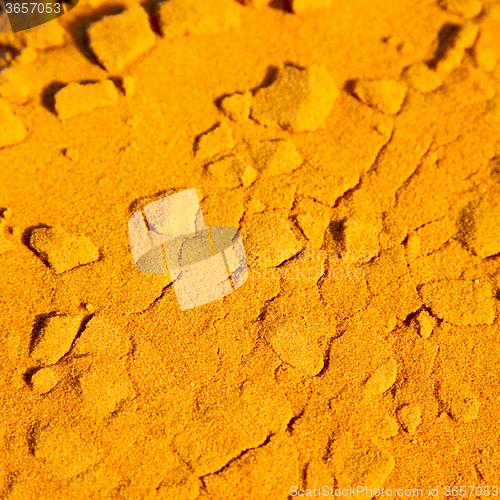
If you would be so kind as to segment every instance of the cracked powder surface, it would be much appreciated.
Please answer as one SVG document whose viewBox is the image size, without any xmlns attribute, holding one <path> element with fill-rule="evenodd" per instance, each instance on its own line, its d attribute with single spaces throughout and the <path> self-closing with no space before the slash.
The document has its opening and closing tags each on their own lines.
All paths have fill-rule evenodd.
<svg viewBox="0 0 500 500">
<path fill-rule="evenodd" d="M 500 486 L 500 341 L 500 42 L 500 2 L 496 0 L 225 1 L 84 0 L 59 19 L 25 32 L 11 33 L 4 13 L 0 17 L 0 497 L 10 500 L 71 499 L 284 500 L 322 488 L 423 489 L 457 485 Z M 180 312 L 170 275 L 141 273 L 134 267 L 127 230 L 129 216 L 161 198 L 193 187 L 197 192 L 207 225 L 229 225 L 241 230 L 249 266 L 249 280 L 232 294 L 194 309 Z"/>
</svg>

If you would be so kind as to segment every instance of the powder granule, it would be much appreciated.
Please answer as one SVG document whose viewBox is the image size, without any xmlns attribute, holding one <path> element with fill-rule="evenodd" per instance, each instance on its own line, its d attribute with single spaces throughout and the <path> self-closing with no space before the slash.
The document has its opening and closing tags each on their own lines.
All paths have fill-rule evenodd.
<svg viewBox="0 0 500 500">
<path fill-rule="evenodd" d="M 4 100 L 0 98 L 0 148 L 18 143 L 25 139 L 27 132 L 21 120 L 13 114 L 8 104 Z"/>
<path fill-rule="evenodd" d="M 123 67 L 151 48 L 155 43 L 155 36 L 150 26 L 149 17 L 143 8 L 137 5 L 126 9 L 122 14 L 106 16 L 91 25 L 87 32 L 90 40 L 90 46 L 100 63 L 111 73 L 119 73 Z"/>
<path fill-rule="evenodd" d="M 414 323 L 417 328 L 419 335 L 424 339 L 429 339 L 437 323 L 436 319 L 432 316 L 426 310 L 422 310 L 414 319 Z"/>
<path fill-rule="evenodd" d="M 81 84 L 72 82 L 58 92 L 55 97 L 55 108 L 59 118 L 66 119 L 82 113 L 90 112 L 95 109 L 110 106 L 115 106 L 118 102 L 118 91 L 111 80 L 105 80 L 100 82 L 87 84 Z"/>
<path fill-rule="evenodd" d="M 65 152 L 65 156 L 69 159 L 75 162 L 78 161 L 79 157 L 79 150 L 76 148 L 67 148 Z"/>
<path fill-rule="evenodd" d="M 297 202 L 296 207 L 299 213 L 296 217 L 297 224 L 307 239 L 311 248 L 318 249 L 322 246 L 325 234 L 326 231 L 330 222 L 330 209 L 321 204 L 316 202 L 309 198 L 302 198 Z"/>
<path fill-rule="evenodd" d="M 98 248 L 87 237 L 73 234 L 68 234 L 61 228 L 35 228 L 30 235 L 30 245 L 40 256 L 43 260 L 47 261 L 56 274 L 60 274 L 81 265 L 90 263 L 98 260 L 99 256 Z"/>
<path fill-rule="evenodd" d="M 204 35 L 224 32 L 240 25 L 240 10 L 241 6 L 233 0 L 170 0 L 159 3 L 159 13 L 161 29 L 165 37 L 170 37 L 186 35 Z"/>
<path fill-rule="evenodd" d="M 297 14 L 304 14 L 319 9 L 331 7 L 332 3 L 332 0 L 292 0 L 292 11 Z"/>
<path fill-rule="evenodd" d="M 325 125 L 325 121 L 332 108 L 339 91 L 332 77 L 325 68 L 314 65 L 306 69 L 301 69 L 291 66 L 286 66 L 279 69 L 275 81 L 271 86 L 259 89 L 255 94 L 252 102 L 251 115 L 258 123 L 268 126 L 277 126 L 294 131 L 313 131 Z"/>
<path fill-rule="evenodd" d="M 399 112 L 403 104 L 407 90 L 407 83 L 389 79 L 387 80 L 359 80 L 355 83 L 354 90 L 354 94 L 364 103 L 375 108 L 383 113 L 390 114 L 395 114 Z"/>
</svg>

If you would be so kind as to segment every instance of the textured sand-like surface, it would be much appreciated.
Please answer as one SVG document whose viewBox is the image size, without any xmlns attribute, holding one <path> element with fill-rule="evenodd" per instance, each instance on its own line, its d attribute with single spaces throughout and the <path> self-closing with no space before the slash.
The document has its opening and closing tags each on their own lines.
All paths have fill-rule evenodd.
<svg viewBox="0 0 500 500">
<path fill-rule="evenodd" d="M 467 486 L 466 496 L 497 496 L 500 479 L 499 414 L 500 324 L 500 3 L 489 0 L 398 0 L 257 2 L 172 0 L 166 3 L 83 0 L 71 12 L 41 27 L 14 35 L 0 16 L 0 413 L 0 497 L 8 499 L 284 499 L 320 490 L 334 497 L 336 489 L 363 487 L 358 496 L 370 499 L 374 490 L 412 489 L 411 496 L 429 496 L 429 488 L 439 488 L 437 497 L 462 495 L 450 487 Z M 250 264 L 247 283 L 225 298 L 181 312 L 169 274 L 139 273 L 132 258 L 127 225 L 131 214 L 159 198 L 195 187 L 207 224 L 239 228 Z"/>
</svg>

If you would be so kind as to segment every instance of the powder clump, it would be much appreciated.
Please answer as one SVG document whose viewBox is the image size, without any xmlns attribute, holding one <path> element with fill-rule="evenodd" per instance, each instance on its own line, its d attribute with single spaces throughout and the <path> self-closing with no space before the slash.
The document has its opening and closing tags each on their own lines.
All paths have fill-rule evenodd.
<svg viewBox="0 0 500 500">
<path fill-rule="evenodd" d="M 325 121 L 332 108 L 339 91 L 332 77 L 325 68 L 314 65 L 306 69 L 301 69 L 291 66 L 280 67 L 273 85 L 259 89 L 255 94 L 252 103 L 251 115 L 258 123 L 268 126 L 278 125 L 283 128 L 295 131 L 314 131 L 325 125 Z"/>
<path fill-rule="evenodd" d="M 429 283 L 422 286 L 420 292 L 427 306 L 431 309 L 433 314 L 439 318 L 456 325 L 489 325 L 493 324 L 495 317 L 495 301 L 491 284 L 487 281 L 481 280 L 450 279 L 450 280 Z"/>
<path fill-rule="evenodd" d="M 106 16 L 92 24 L 87 32 L 90 40 L 90 46 L 100 63 L 111 73 L 119 73 L 123 67 L 151 48 L 155 43 L 155 36 L 150 26 L 149 18 L 145 10 L 139 6 L 134 6 L 127 9 L 121 14 Z"/>
<path fill-rule="evenodd" d="M 263 267 L 275 267 L 296 254 L 303 248 L 290 228 L 290 224 L 284 215 L 276 211 L 256 213 L 244 229 L 245 239 L 245 245 L 249 248 L 255 247 L 259 249 L 259 264 Z"/>
<path fill-rule="evenodd" d="M 405 73 L 409 85 L 419 92 L 424 93 L 432 92 L 442 85 L 443 81 L 440 75 L 426 64 L 422 62 L 417 62 L 408 68 Z"/>
<path fill-rule="evenodd" d="M 291 140 L 278 140 L 274 141 L 263 141 L 254 145 L 253 150 L 253 156 L 257 169 L 264 174 L 272 176 L 276 175 L 289 174 L 298 168 L 302 163 L 302 158 L 296 149 L 295 146 Z"/>
<path fill-rule="evenodd" d="M 303 14 L 320 9 L 330 7 L 332 4 L 332 0 L 292 0 L 292 11 L 297 14 Z"/>
<path fill-rule="evenodd" d="M 4 100 L 0 98 L 0 148 L 16 144 L 24 140 L 27 134 L 26 130 L 21 120 L 13 114 L 10 107 Z"/>
<path fill-rule="evenodd" d="M 389 79 L 387 80 L 359 80 L 355 83 L 354 90 L 354 94 L 364 103 L 386 114 L 395 114 L 399 112 L 403 104 L 407 90 L 407 83 Z"/>
<path fill-rule="evenodd" d="M 461 215 L 459 227 L 459 234 L 463 244 L 475 254 L 483 259 L 500 253 L 500 189 L 494 188 L 488 190 L 480 199 L 468 205 L 463 211 Z"/>
<path fill-rule="evenodd" d="M 385 362 L 385 363 L 378 367 L 365 383 L 365 390 L 367 395 L 372 396 L 379 395 L 385 392 L 393 385 L 396 380 L 397 374 L 397 362 L 391 358 Z"/>
<path fill-rule="evenodd" d="M 55 97 L 56 102 L 55 107 L 59 118 L 65 119 L 100 108 L 110 106 L 115 106 L 118 101 L 118 91 L 111 80 L 105 80 L 97 83 L 81 84 L 72 82 L 58 92 Z"/>
<path fill-rule="evenodd" d="M 65 232 L 62 228 L 36 228 L 31 232 L 30 239 L 30 245 L 40 256 L 45 261 L 46 261 L 56 274 L 60 274 L 76 267 L 96 261 L 99 257 L 99 250 L 87 237 Z"/>
<path fill-rule="evenodd" d="M 198 141 L 196 149 L 196 157 L 202 159 L 208 159 L 224 151 L 232 149 L 236 143 L 233 137 L 230 127 L 224 122 L 223 122 L 212 130 L 201 136 Z"/>
<path fill-rule="evenodd" d="M 59 381 L 59 377 L 56 371 L 51 367 L 46 367 L 38 370 L 31 376 L 30 380 L 30 384 L 33 391 L 39 394 L 44 394 L 50 391 L 57 385 Z"/>
<path fill-rule="evenodd" d="M 482 2 L 479 0 L 441 0 L 438 2 L 441 7 L 461 16 L 467 19 L 473 18 L 478 16 L 482 12 L 483 8 Z"/>
<path fill-rule="evenodd" d="M 234 27 L 239 26 L 241 22 L 240 15 L 240 7 L 234 0 L 205 0 L 201 2 L 197 0 L 172 0 L 159 3 L 159 10 L 160 26 L 165 37 L 170 37 L 186 35 L 205 35 L 218 33 L 227 31 Z"/>
<path fill-rule="evenodd" d="M 411 403 L 403 406 L 399 408 L 397 412 L 397 416 L 402 428 L 410 434 L 415 434 L 417 428 L 421 425 L 422 421 L 422 411 L 419 405 Z"/>
<path fill-rule="evenodd" d="M 221 102 L 221 107 L 225 114 L 230 118 L 235 121 L 243 122 L 249 117 L 251 104 L 252 95 L 249 91 L 242 94 L 238 93 L 225 97 Z"/>
<path fill-rule="evenodd" d="M 82 317 L 70 315 L 59 315 L 59 314 L 46 319 L 40 331 L 35 340 L 34 346 L 31 352 L 31 358 L 40 365 L 51 365 L 57 363 L 70 349 L 74 339 L 76 337 L 82 321 Z"/>
<path fill-rule="evenodd" d="M 473 46 L 479 34 L 479 26 L 469 21 L 461 26 L 451 40 L 446 49 L 443 56 L 439 60 L 436 65 L 436 70 L 439 74 L 444 76 L 459 67 L 465 55 L 465 51 Z"/>
</svg>

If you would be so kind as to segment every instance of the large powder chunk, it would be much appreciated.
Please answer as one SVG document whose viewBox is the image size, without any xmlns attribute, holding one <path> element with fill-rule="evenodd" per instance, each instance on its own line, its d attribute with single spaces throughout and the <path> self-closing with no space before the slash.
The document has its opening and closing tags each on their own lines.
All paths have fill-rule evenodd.
<svg viewBox="0 0 500 500">
<path fill-rule="evenodd" d="M 61 358 L 70 350 L 72 343 L 78 332 L 82 320 L 81 316 L 57 315 L 47 319 L 37 337 L 30 357 L 40 364 L 47 365 L 55 364 Z"/>
<path fill-rule="evenodd" d="M 366 382 L 365 389 L 367 395 L 379 395 L 385 392 L 393 385 L 396 380 L 397 374 L 397 364 L 395 360 L 391 358 L 375 370 L 375 371 Z"/>
<path fill-rule="evenodd" d="M 18 143 L 24 140 L 26 136 L 26 131 L 20 119 L 13 114 L 9 106 L 4 100 L 0 99 L 0 148 Z"/>
<path fill-rule="evenodd" d="M 30 47 L 34 49 L 41 50 L 57 47 L 65 44 L 66 40 L 66 30 L 56 21 L 44 24 L 13 34 L 10 29 L 0 34 L 0 45 L 10 46 L 16 50 L 20 50 L 25 47 Z"/>
<path fill-rule="evenodd" d="M 235 141 L 230 128 L 225 122 L 223 122 L 212 130 L 201 136 L 198 141 L 196 149 L 196 157 L 203 159 L 208 159 L 226 150 L 232 149 L 235 145 Z"/>
<path fill-rule="evenodd" d="M 122 402 L 135 396 L 135 392 L 125 366 L 126 356 L 130 350 L 131 346 L 129 337 L 117 326 L 102 314 L 96 314 L 87 324 L 84 330 L 75 342 L 71 354 L 77 360 L 92 359 L 92 366 L 89 370 L 85 364 L 74 368 L 85 413 L 94 419 L 99 420 L 105 418 L 117 409 Z"/>
<path fill-rule="evenodd" d="M 48 425 L 42 428 L 37 428 L 32 432 L 31 445 L 31 450 L 36 458 L 46 463 L 56 477 L 61 478 L 70 478 L 85 472 L 97 462 L 99 457 L 99 450 L 97 446 L 90 442 L 88 437 L 81 434 L 77 429 L 65 428 L 53 425 Z"/>
<path fill-rule="evenodd" d="M 404 82 L 400 82 L 393 80 L 360 80 L 355 83 L 354 91 L 355 95 L 364 103 L 375 108 L 384 113 L 389 114 L 395 114 L 399 112 L 401 108 L 407 92 L 407 84 Z"/>
<path fill-rule="evenodd" d="M 332 4 L 332 0 L 292 0 L 292 9 L 294 13 L 298 14 L 302 14 L 319 9 L 324 8 L 330 7 Z"/>
<path fill-rule="evenodd" d="M 240 12 L 238 4 L 232 0 L 206 0 L 202 1 L 196 0 L 172 0 L 159 3 L 159 10 L 160 22 L 163 33 L 166 37 L 178 36 L 187 34 L 192 35 L 198 35 L 218 33 L 227 31 L 232 28 L 240 25 Z"/>
<path fill-rule="evenodd" d="M 55 108 L 60 119 L 66 119 L 76 115 L 88 112 L 98 108 L 117 105 L 118 99 L 118 92 L 112 81 L 105 80 L 97 83 L 81 85 L 75 82 L 72 82 L 58 92 L 55 97 L 56 102 Z"/>
<path fill-rule="evenodd" d="M 298 242 L 290 227 L 288 220 L 280 213 L 274 211 L 255 214 L 248 226 L 244 228 L 245 240 L 245 247 L 249 249 L 253 248 L 254 255 L 258 255 L 258 263 L 259 267 L 275 267 L 296 254 L 302 249 L 302 245 Z"/>
<path fill-rule="evenodd" d="M 299 69 L 292 66 L 288 66 L 279 69 L 275 82 L 271 86 L 259 89 L 255 94 L 252 105 L 251 115 L 257 122 L 268 126 L 277 125 L 295 131 L 313 131 L 325 125 L 325 121 L 332 108 L 339 91 L 331 75 L 323 68 L 315 65 L 305 69 Z"/>
<path fill-rule="evenodd" d="M 439 0 L 438 3 L 441 7 L 461 16 L 468 19 L 473 18 L 477 16 L 482 12 L 483 8 L 482 2 L 479 0 Z"/>
<path fill-rule="evenodd" d="M 272 437 L 269 443 L 262 447 L 250 450 L 237 460 L 231 463 L 221 472 L 203 479 L 211 498 L 216 498 L 220 500 L 234 500 L 243 498 L 240 493 L 244 490 L 246 498 L 265 500 L 273 500 L 286 497 L 277 493 L 289 489 L 289 485 L 300 484 L 299 459 L 299 453 L 293 442 L 282 435 Z M 283 485 L 287 485 L 286 489 Z"/>
<path fill-rule="evenodd" d="M 496 185 L 493 189 L 489 189 L 478 201 L 471 204 L 463 211 L 461 219 L 461 238 L 463 243 L 479 257 L 484 258 L 500 253 L 500 190 Z"/>
<path fill-rule="evenodd" d="M 420 290 L 421 294 L 427 305 L 437 317 L 453 324 L 460 325 L 481 325 L 485 324 L 490 325 L 494 322 L 495 316 L 495 306 L 492 288 L 490 283 L 480 280 L 459 280 L 449 280 L 426 284 Z"/>
<path fill-rule="evenodd" d="M 265 337 L 275 352 L 283 361 L 297 369 L 307 376 L 316 376 L 322 369 L 324 364 L 323 353 L 319 342 L 321 338 L 331 338 L 335 331 L 335 327 L 328 324 L 325 314 L 321 308 L 321 304 L 317 292 L 309 292 L 288 290 L 269 304 L 263 323 L 265 331 Z"/>
<path fill-rule="evenodd" d="M 92 24 L 88 31 L 90 46 L 99 61 L 109 72 L 114 73 L 120 72 L 124 66 L 152 47 L 155 43 L 155 35 L 151 29 L 148 15 L 141 6 L 133 6 L 120 14 L 106 17 Z"/>
<path fill-rule="evenodd" d="M 30 245 L 54 270 L 58 274 L 65 272 L 76 267 L 96 261 L 99 257 L 99 253 L 98 249 L 87 237 L 73 234 L 68 234 L 61 228 L 37 228 L 32 231 L 30 238 Z"/>
<path fill-rule="evenodd" d="M 249 117 L 251 104 L 252 94 L 248 91 L 243 94 L 236 93 L 232 95 L 225 97 L 221 102 L 221 108 L 225 114 L 233 120 L 243 122 Z"/>
<path fill-rule="evenodd" d="M 348 443 L 348 439 L 344 438 L 334 449 L 332 454 L 334 458 L 334 468 L 338 482 L 337 485 L 340 489 L 349 486 L 363 486 L 363 490 L 359 490 L 358 498 L 367 500 L 374 496 L 368 492 L 381 488 L 389 475 L 394 469 L 396 464 L 394 458 L 384 449 L 373 443 L 361 443 L 357 446 L 353 446 L 353 443 Z"/>
<path fill-rule="evenodd" d="M 440 75 L 445 75 L 459 67 L 465 55 L 465 51 L 473 46 L 477 38 L 479 31 L 479 26 L 471 22 L 466 22 L 460 28 L 451 40 L 446 49 L 443 56 L 437 61 L 436 70 Z"/>
<path fill-rule="evenodd" d="M 15 103 L 24 104 L 28 99 L 31 90 L 30 81 L 27 69 L 20 66 L 22 65 L 13 64 L 13 65 L 0 70 L 0 97 Z"/>
<path fill-rule="evenodd" d="M 261 445 L 271 433 L 284 432 L 292 414 L 290 406 L 284 395 L 274 390 L 274 383 L 270 380 L 266 383 L 256 383 L 247 379 L 239 388 L 225 388 L 200 397 L 196 404 L 196 410 L 193 414 L 192 420 L 174 440 L 174 447 L 183 460 L 189 464 L 198 475 L 205 475 L 218 471 L 243 451 Z"/>
<path fill-rule="evenodd" d="M 263 141 L 254 145 L 252 152 L 255 163 L 258 170 L 268 175 L 277 175 L 288 174 L 297 169 L 302 164 L 302 158 L 296 149 L 295 146 L 291 140 L 277 140 L 275 141 Z"/>
</svg>

